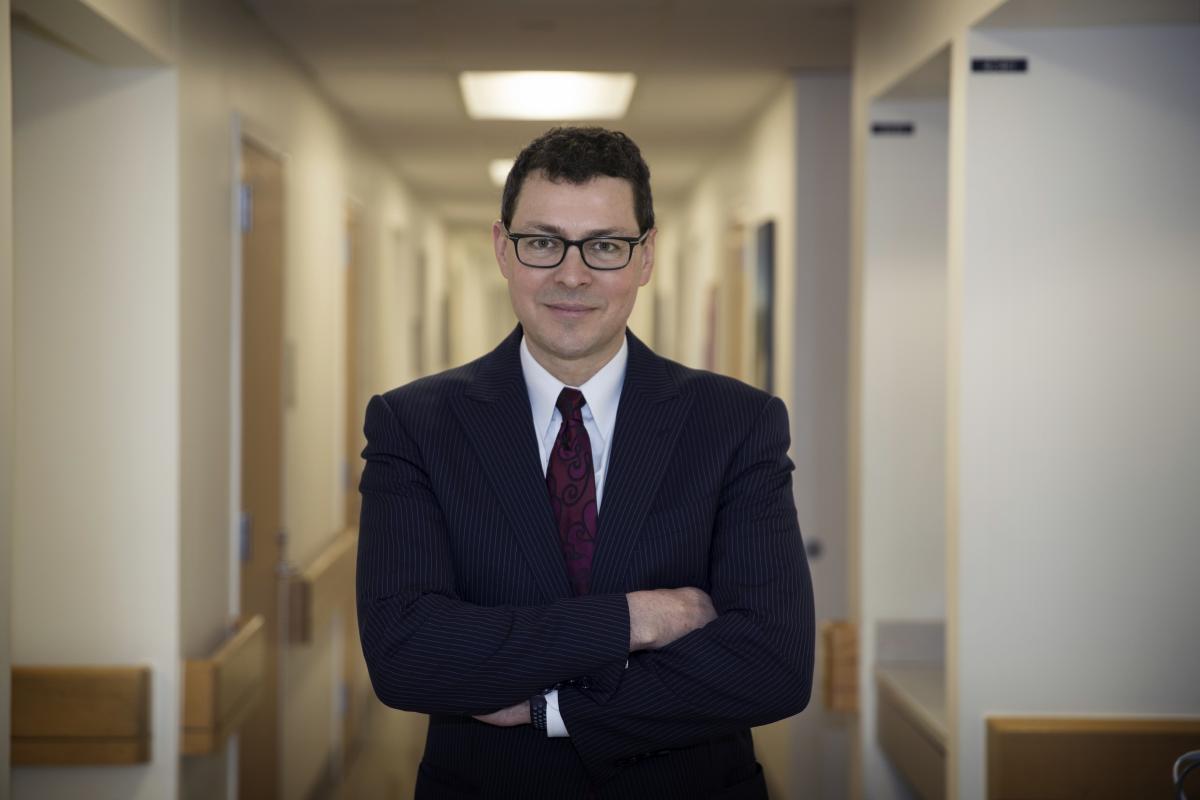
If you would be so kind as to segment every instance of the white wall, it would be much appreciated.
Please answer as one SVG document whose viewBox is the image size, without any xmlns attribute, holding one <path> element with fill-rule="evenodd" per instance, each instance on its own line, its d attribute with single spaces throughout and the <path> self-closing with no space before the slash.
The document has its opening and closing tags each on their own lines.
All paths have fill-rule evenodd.
<svg viewBox="0 0 1200 800">
<path fill-rule="evenodd" d="M 7 800 L 10 794 L 9 764 L 10 758 L 10 639 L 13 443 L 13 315 L 14 311 L 12 251 L 11 68 L 8 0 L 0 0 L 0 800 Z"/>
<path fill-rule="evenodd" d="M 161 798 L 175 796 L 179 714 L 179 430 L 178 122 L 176 77 L 168 70 L 107 68 L 18 29 L 13 34 L 15 251 L 16 434 L 13 514 L 12 658 L 19 664 L 148 664 L 152 669 L 152 762 L 127 768 L 15 769 L 12 776 L 15 797 Z"/>
<path fill-rule="evenodd" d="M 868 147 L 865 246 L 862 285 L 862 356 L 860 600 L 860 735 L 867 798 L 903 797 L 908 795 L 875 740 L 876 696 L 874 678 L 877 626 L 881 620 L 944 618 L 945 347 L 947 206 L 947 101 L 931 99 L 875 102 L 872 106 L 872 121 L 914 123 L 914 135 L 872 135 Z"/>
<path fill-rule="evenodd" d="M 862 442 L 864 354 L 864 280 L 866 239 L 867 166 L 872 103 L 950 43 L 963 28 L 1003 4 L 1006 0 L 860 0 L 855 7 L 851 148 L 849 377 L 848 485 L 847 524 L 850 569 L 849 574 L 850 616 L 860 623 L 866 579 L 861 573 L 863 486 Z M 864 797 L 864 763 L 852 765 L 850 798 Z M 860 645 L 867 642 L 860 629 Z M 862 755 L 860 749 L 854 750 L 856 758 Z M 863 724 L 861 716 L 854 726 Z"/>
<path fill-rule="evenodd" d="M 847 568 L 845 547 L 846 461 L 845 455 L 847 364 L 849 209 L 849 170 L 850 76 L 834 74 L 796 77 L 796 230 L 795 285 L 791 307 L 781 301 L 783 313 L 792 315 L 794 373 L 792 411 L 794 477 L 796 502 L 806 540 L 821 541 L 822 555 L 813 564 L 818 619 L 841 618 L 848 613 L 845 578 Z"/>
<path fill-rule="evenodd" d="M 795 501 L 805 542 L 821 551 L 810 559 L 817 620 L 840 619 L 848 616 L 846 522 L 846 456 L 847 402 L 850 133 L 850 77 L 845 74 L 798 75 L 794 81 L 796 95 L 795 284 L 792 304 L 781 303 L 781 313 L 791 315 L 794 372 L 791 414 Z M 844 800 L 848 790 L 850 740 L 839 716 L 825 713 L 819 694 L 793 725 L 794 796 Z M 818 659 L 817 687 L 823 675 Z"/>
<path fill-rule="evenodd" d="M 960 320 L 958 464 L 958 760 L 955 766 L 961 797 L 980 797 L 984 790 L 984 716 L 993 713 L 1200 714 L 1200 642 L 1194 634 L 1200 589 L 1195 577 L 1197 530 L 1200 525 L 1200 363 L 1195 354 L 1200 335 L 1200 158 L 1200 28 L 1132 28 L 972 33 L 967 44 L 972 55 L 1026 55 L 1031 61 L 1028 75 L 965 75 L 967 95 L 961 194 L 955 198 L 964 221 L 957 316 Z"/>
</svg>

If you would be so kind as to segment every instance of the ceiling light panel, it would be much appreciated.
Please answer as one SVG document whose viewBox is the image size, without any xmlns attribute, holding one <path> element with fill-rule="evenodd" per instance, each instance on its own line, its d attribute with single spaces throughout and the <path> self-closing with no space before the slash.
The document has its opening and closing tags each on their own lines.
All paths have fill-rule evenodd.
<svg viewBox="0 0 1200 800">
<path fill-rule="evenodd" d="M 509 173 L 516 159 L 508 158 L 503 159 L 493 159 L 489 165 L 489 175 L 494 185 L 502 188 L 505 184 Z"/>
<path fill-rule="evenodd" d="M 553 121 L 606 120 L 621 119 L 626 113 L 637 81 L 634 73 L 583 72 L 464 72 L 458 77 L 468 114 L 474 120 L 532 120 Z"/>
</svg>

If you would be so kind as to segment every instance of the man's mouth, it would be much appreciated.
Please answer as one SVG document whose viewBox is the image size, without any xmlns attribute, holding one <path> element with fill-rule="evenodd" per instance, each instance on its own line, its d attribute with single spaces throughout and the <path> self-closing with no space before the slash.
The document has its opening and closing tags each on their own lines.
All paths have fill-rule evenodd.
<svg viewBox="0 0 1200 800">
<path fill-rule="evenodd" d="M 553 311 L 565 314 L 583 314 L 596 309 L 592 307 L 584 304 L 576 303 L 556 303 L 553 302 L 544 304 Z"/>
</svg>

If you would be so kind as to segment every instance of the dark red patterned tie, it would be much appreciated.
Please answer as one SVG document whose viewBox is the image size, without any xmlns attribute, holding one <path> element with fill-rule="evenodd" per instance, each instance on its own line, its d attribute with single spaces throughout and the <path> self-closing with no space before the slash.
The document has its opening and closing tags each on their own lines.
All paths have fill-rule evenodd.
<svg viewBox="0 0 1200 800">
<path fill-rule="evenodd" d="M 581 409 L 586 402 L 580 390 L 564 387 L 556 404 L 562 416 L 562 424 L 549 460 L 546 479 L 553 513 L 558 525 L 559 536 L 569 578 L 577 595 L 587 594 L 597 531 L 597 502 L 590 440 L 583 423 Z"/>
</svg>

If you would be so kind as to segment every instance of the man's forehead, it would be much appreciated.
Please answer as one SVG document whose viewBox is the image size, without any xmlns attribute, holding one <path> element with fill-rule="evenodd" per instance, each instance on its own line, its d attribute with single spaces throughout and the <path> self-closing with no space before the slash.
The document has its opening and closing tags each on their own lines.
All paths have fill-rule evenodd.
<svg viewBox="0 0 1200 800">
<path fill-rule="evenodd" d="M 533 215 L 546 222 L 569 222 L 569 217 L 581 214 L 589 216 L 601 215 L 616 223 L 636 223 L 633 185 L 626 179 L 599 174 L 579 183 L 565 178 L 552 178 L 539 170 L 527 176 L 517 197 L 514 210 L 514 219 Z"/>
</svg>

